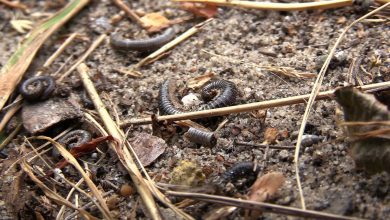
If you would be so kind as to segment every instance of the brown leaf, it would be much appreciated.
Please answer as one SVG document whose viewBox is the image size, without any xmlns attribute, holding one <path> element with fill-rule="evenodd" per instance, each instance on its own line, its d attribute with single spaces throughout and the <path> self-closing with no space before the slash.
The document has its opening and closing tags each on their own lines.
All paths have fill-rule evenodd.
<svg viewBox="0 0 390 220">
<path fill-rule="evenodd" d="M 140 18 L 140 19 L 148 28 L 147 27 L 148 32 L 157 32 L 165 28 L 170 26 L 170 21 L 165 17 L 159 13 L 149 13 Z"/>
<path fill-rule="evenodd" d="M 275 143 L 277 138 L 278 138 L 279 133 L 278 129 L 274 128 L 268 128 L 265 130 L 264 139 L 265 137 L 265 142 L 263 143 L 268 144 L 273 144 Z"/>
<path fill-rule="evenodd" d="M 206 18 L 212 18 L 216 16 L 218 7 L 215 5 L 207 4 L 195 3 L 185 2 L 180 4 L 182 9 L 186 10 L 198 16 Z"/>
<path fill-rule="evenodd" d="M 352 87 L 347 87 L 336 90 L 335 94 L 337 102 L 343 107 L 345 123 L 341 124 L 347 127 L 348 137 L 353 141 L 350 151 L 351 156 L 355 161 L 357 167 L 366 169 L 368 171 L 374 173 L 384 171 L 390 172 L 390 130 L 389 125 L 390 117 L 390 113 L 385 105 L 376 100 L 374 96 L 370 94 L 366 94 Z"/>
<path fill-rule="evenodd" d="M 188 88 L 195 89 L 202 87 L 204 84 L 214 77 L 215 77 L 215 74 L 212 72 L 208 72 L 200 76 L 193 78 L 188 81 Z"/>
<path fill-rule="evenodd" d="M 140 160 L 143 166 L 147 166 L 149 165 L 157 159 L 165 150 L 167 146 L 167 145 L 164 140 L 158 137 L 143 132 L 141 133 L 135 134 L 135 137 L 129 140 L 136 154 Z"/>
<path fill-rule="evenodd" d="M 50 127 L 60 122 L 81 117 L 81 112 L 76 108 L 69 102 L 62 99 L 50 99 L 45 101 L 32 104 L 26 104 L 22 109 L 22 117 L 24 128 L 29 132 L 33 134 L 42 132 L 46 130 Z"/>
<path fill-rule="evenodd" d="M 263 176 L 259 177 L 251 187 L 251 189 L 248 195 L 250 201 L 251 200 L 252 201 L 263 202 L 270 198 L 271 196 L 275 194 L 278 189 L 282 186 L 285 180 L 285 179 L 282 173 L 276 172 L 273 172 L 266 174 Z"/>
</svg>

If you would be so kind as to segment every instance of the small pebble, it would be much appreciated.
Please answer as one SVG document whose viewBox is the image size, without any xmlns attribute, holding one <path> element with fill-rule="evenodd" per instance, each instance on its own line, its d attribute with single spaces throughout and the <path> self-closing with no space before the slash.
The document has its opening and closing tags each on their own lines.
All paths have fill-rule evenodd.
<svg viewBox="0 0 390 220">
<path fill-rule="evenodd" d="M 132 195 L 134 192 L 134 191 L 133 187 L 127 184 L 125 184 L 121 186 L 120 191 L 120 195 L 124 197 L 128 197 Z"/>
<path fill-rule="evenodd" d="M 188 95 L 184 96 L 181 100 L 183 104 L 185 107 L 189 107 L 196 106 L 201 104 L 201 102 L 197 96 L 193 93 L 189 93 Z"/>
<path fill-rule="evenodd" d="M 289 152 L 286 150 L 282 150 L 279 152 L 279 156 L 280 160 L 286 161 L 287 160 L 289 156 Z"/>
</svg>

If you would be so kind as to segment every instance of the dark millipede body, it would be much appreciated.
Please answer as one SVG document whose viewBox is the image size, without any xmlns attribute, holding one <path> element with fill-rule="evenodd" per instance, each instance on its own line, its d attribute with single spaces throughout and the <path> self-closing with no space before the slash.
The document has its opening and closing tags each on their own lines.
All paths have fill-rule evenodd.
<svg viewBox="0 0 390 220">
<path fill-rule="evenodd" d="M 246 177 L 248 178 L 251 177 L 256 177 L 259 172 L 260 172 L 260 169 L 255 163 L 247 161 L 249 162 L 242 162 L 238 163 L 233 166 L 223 174 L 221 179 L 223 183 L 234 182 L 235 182 L 239 179 Z"/>
<path fill-rule="evenodd" d="M 162 34 L 152 38 L 140 40 L 134 40 L 126 39 L 122 38 L 119 34 L 113 34 L 110 41 L 111 45 L 116 49 L 121 50 L 133 50 L 143 52 L 153 51 L 159 48 L 167 43 L 172 40 L 175 35 L 175 32 L 173 28 L 168 28 Z"/>
<path fill-rule="evenodd" d="M 19 93 L 23 96 L 23 98 L 30 102 L 46 100 L 51 94 L 54 91 L 55 87 L 55 83 L 54 79 L 50 76 L 36 76 L 28 79 L 23 82 L 19 89 Z"/>
<path fill-rule="evenodd" d="M 202 110 L 218 108 L 229 106 L 235 104 L 238 91 L 236 87 L 232 82 L 225 80 L 215 80 L 217 81 L 213 81 L 205 86 L 203 88 L 201 92 L 202 98 L 205 100 L 211 100 L 211 101 L 201 106 L 200 105 L 200 110 Z M 218 95 L 216 97 L 216 90 L 220 91 Z"/>
<path fill-rule="evenodd" d="M 216 145 L 217 143 L 217 139 L 215 136 L 214 132 L 211 132 L 205 131 L 191 127 L 190 127 L 186 134 L 186 137 L 192 142 L 212 147 Z"/>
<path fill-rule="evenodd" d="M 88 142 L 92 140 L 92 136 L 91 133 L 85 130 L 84 130 L 78 129 L 80 130 L 75 130 L 68 133 L 58 140 L 58 142 L 65 146 L 65 147 L 70 149 L 71 148 L 75 147 Z M 57 149 L 53 149 L 52 155 L 55 157 L 58 157 L 59 155 L 59 151 L 58 153 Z"/>
<path fill-rule="evenodd" d="M 85 90 L 80 94 L 80 98 L 83 103 L 85 106 L 85 107 L 89 108 L 93 108 L 94 106 L 94 104 Z"/>
<path fill-rule="evenodd" d="M 174 82 L 168 79 L 163 82 L 159 91 L 159 106 L 160 114 L 162 115 L 166 115 L 179 114 L 185 112 L 175 107 L 173 97 L 174 99 L 174 86 L 175 88 Z"/>
</svg>

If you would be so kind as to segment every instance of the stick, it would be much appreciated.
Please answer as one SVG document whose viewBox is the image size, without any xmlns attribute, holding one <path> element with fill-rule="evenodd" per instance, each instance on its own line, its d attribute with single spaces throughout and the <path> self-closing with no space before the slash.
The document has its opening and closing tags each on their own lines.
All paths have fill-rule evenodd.
<svg viewBox="0 0 390 220">
<path fill-rule="evenodd" d="M 156 60 L 161 57 L 161 55 L 174 47 L 188 38 L 201 30 L 202 27 L 207 24 L 214 19 L 211 18 L 201 23 L 196 25 L 185 32 L 178 37 L 173 40 L 162 47 L 148 56 L 143 59 L 138 63 L 135 66 L 136 69 L 146 64 L 148 64 Z"/>
<path fill-rule="evenodd" d="M 148 27 L 140 18 L 137 14 L 126 5 L 123 1 L 119 0 L 113 0 L 114 4 L 123 10 L 130 18 L 136 22 L 143 28 L 148 28 Z"/>
<path fill-rule="evenodd" d="M 322 9 L 337 8 L 342 7 L 349 6 L 353 4 L 353 0 L 335 0 L 315 2 L 295 3 L 283 3 L 261 2 L 246 1 L 234 0 L 172 0 L 175 2 L 190 2 L 205 3 L 220 6 L 224 6 L 235 7 L 255 9 L 265 10 L 288 11 L 307 10 Z"/>
<path fill-rule="evenodd" d="M 116 126 L 114 122 L 104 106 L 104 104 L 101 100 L 91 80 L 88 75 L 89 69 L 83 62 L 77 68 L 79 74 L 84 86 L 95 106 L 109 134 L 111 135 L 120 142 L 118 147 L 113 146 L 111 145 L 113 149 L 117 154 L 121 162 L 128 171 L 133 182 L 144 203 L 149 214 L 151 219 L 161 219 L 157 206 L 150 191 L 136 165 L 134 161 L 130 155 L 130 153 L 126 147 L 123 147 L 123 142 L 124 136 L 121 132 Z M 123 157 L 125 156 L 126 160 Z"/>
<path fill-rule="evenodd" d="M 25 10 L 27 10 L 27 6 L 19 2 L 11 2 L 7 0 L 0 0 L 0 4 L 1 3 L 9 7 L 14 8 Z"/>
<path fill-rule="evenodd" d="M 276 213 L 280 214 L 296 216 L 305 218 L 342 220 L 350 220 L 356 218 L 342 216 L 321 212 L 314 211 L 310 210 L 304 210 L 296 208 L 277 205 L 268 203 L 251 201 L 249 200 L 245 200 L 228 197 L 212 195 L 200 193 L 179 192 L 171 191 L 166 191 L 167 194 L 178 197 L 190 198 L 190 199 L 225 205 L 233 206 L 247 209 L 258 210 L 266 212 Z"/>
<path fill-rule="evenodd" d="M 302 95 L 284 98 L 251 103 L 247 104 L 226 107 L 200 111 L 190 112 L 180 114 L 159 116 L 155 117 L 157 121 L 177 121 L 191 119 L 189 120 L 195 119 L 226 115 L 234 113 L 250 112 L 256 110 L 265 109 L 290 105 L 295 104 L 306 103 L 311 94 L 305 94 L 307 95 Z M 151 124 L 152 122 L 151 116 L 147 118 L 132 119 L 125 121 L 119 126 L 126 127 L 133 124 Z M 390 82 L 385 82 L 381 83 L 378 83 L 366 85 L 357 88 L 364 90 L 386 87 L 390 85 Z M 316 100 L 332 99 L 333 97 L 334 90 L 329 90 L 327 91 L 321 92 L 317 95 Z"/>
</svg>

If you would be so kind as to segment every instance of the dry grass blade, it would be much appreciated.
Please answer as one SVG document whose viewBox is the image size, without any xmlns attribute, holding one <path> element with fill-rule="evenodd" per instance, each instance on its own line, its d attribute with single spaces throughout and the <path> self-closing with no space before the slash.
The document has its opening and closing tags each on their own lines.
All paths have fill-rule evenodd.
<svg viewBox="0 0 390 220">
<path fill-rule="evenodd" d="M 8 122 L 13 116 L 21 107 L 22 105 L 21 103 L 17 103 L 17 104 L 11 107 L 3 117 L 0 123 L 0 132 L 2 131 Z"/>
<path fill-rule="evenodd" d="M 67 206 L 63 205 L 57 215 L 56 220 L 64 219 L 63 218 L 63 214 L 65 210 L 65 207 Z M 76 189 L 74 188 L 72 188 L 68 194 L 66 198 L 66 200 L 69 200 L 73 193 Z M 76 184 L 77 188 L 78 187 L 84 182 L 84 179 L 80 179 Z"/>
<path fill-rule="evenodd" d="M 28 20 L 11 20 L 10 23 L 13 28 L 18 32 L 23 34 L 27 32 L 27 31 L 32 29 L 34 23 L 32 21 Z"/>
<path fill-rule="evenodd" d="M 19 123 L 15 129 L 10 133 L 4 141 L 0 143 L 0 151 L 6 146 L 7 146 L 9 142 L 10 144 L 10 142 L 18 133 L 22 127 L 22 123 Z"/>
<path fill-rule="evenodd" d="M 185 40 L 196 33 L 200 31 L 203 26 L 214 20 L 211 18 L 203 22 L 194 26 L 176 38 L 159 49 L 146 57 L 139 62 L 135 66 L 136 69 L 141 67 L 142 66 L 150 63 L 161 57 L 162 54 L 166 53 L 166 52 Z"/>
<path fill-rule="evenodd" d="M 265 109 L 284 106 L 295 104 L 306 103 L 311 94 L 307 94 L 305 95 L 295 96 L 291 97 L 264 101 L 245 104 L 227 107 L 213 109 L 209 110 L 197 111 L 179 114 L 171 115 L 157 116 L 156 119 L 158 121 L 177 121 L 191 119 L 189 120 L 195 119 L 225 115 L 237 113 L 250 112 L 256 110 Z M 151 124 L 153 120 L 152 120 L 151 116 L 147 118 L 132 119 L 123 122 L 120 126 L 125 127 L 134 124 Z M 382 83 L 378 83 L 366 85 L 357 88 L 364 90 L 368 90 L 378 88 L 388 87 L 390 84 L 390 82 L 386 82 Z M 327 91 L 321 92 L 316 96 L 315 100 L 333 99 L 334 95 L 333 96 L 334 90 L 329 90 Z"/>
<path fill-rule="evenodd" d="M 356 20 L 346 27 L 344 31 L 340 35 L 335 44 L 332 48 L 326 60 L 319 73 L 315 83 L 308 101 L 299 131 L 294 158 L 295 168 L 296 173 L 297 183 L 299 190 L 301 201 L 302 208 L 305 209 L 305 205 L 299 174 L 299 169 L 298 165 L 299 155 L 302 139 L 306 124 L 313 104 L 315 100 L 318 95 L 326 72 L 332 58 L 338 46 L 341 42 L 348 30 L 355 25 L 355 24 L 376 13 L 390 5 L 390 2 L 378 8 L 363 16 Z"/>
<path fill-rule="evenodd" d="M 88 49 L 73 65 L 64 73 L 62 75 L 57 81 L 59 82 L 61 81 L 70 74 L 83 62 L 104 40 L 107 36 L 106 34 L 102 34 L 94 41 Z"/>
<path fill-rule="evenodd" d="M 60 205 L 64 205 L 68 207 L 76 210 L 79 211 L 82 216 L 86 219 L 91 219 L 96 218 L 90 214 L 83 209 L 77 207 L 65 199 L 60 196 L 50 189 L 42 182 L 35 176 L 30 165 L 28 165 L 24 160 L 21 165 L 22 168 L 36 184 L 40 187 L 47 197 L 51 199 L 55 202 Z"/>
<path fill-rule="evenodd" d="M 116 126 L 114 122 L 105 108 L 103 103 L 100 98 L 91 80 L 88 75 L 89 70 L 87 66 L 82 62 L 77 68 L 81 78 L 84 86 L 92 100 L 109 134 L 118 140 L 120 144 L 114 146 L 110 145 L 117 154 L 121 162 L 129 173 L 144 203 L 149 214 L 152 219 L 161 219 L 157 206 L 150 191 L 130 154 L 130 153 L 126 147 L 124 147 L 124 137 L 122 133 Z"/>
<path fill-rule="evenodd" d="M 356 218 L 349 217 L 336 215 L 323 212 L 319 212 L 310 210 L 304 210 L 296 208 L 283 206 L 267 203 L 245 200 L 228 197 L 220 196 L 198 193 L 180 192 L 174 191 L 165 191 L 168 195 L 196 200 L 225 205 L 238 207 L 252 210 L 256 210 L 265 212 L 269 212 L 300 217 L 307 218 L 319 219 L 338 220 L 351 220 Z"/>
<path fill-rule="evenodd" d="M 260 65 L 250 62 L 245 62 L 244 65 L 246 65 L 250 66 L 254 68 L 258 68 L 263 69 L 272 73 L 288 77 L 297 78 L 312 78 L 316 76 L 314 73 L 300 72 L 290 67 L 286 67 L 280 66 L 282 67 L 272 66 Z M 217 54 L 214 53 L 206 50 L 201 51 L 212 56 L 216 56 L 217 57 L 222 59 L 220 60 L 226 60 L 233 63 L 239 65 L 243 65 L 242 60 L 235 59 L 225 56 Z"/>
<path fill-rule="evenodd" d="M 0 4 L 1 3 L 9 7 L 14 8 L 25 10 L 27 9 L 27 6 L 19 2 L 11 2 L 7 0 L 0 0 Z"/>
<path fill-rule="evenodd" d="M 142 27 L 146 29 L 148 27 L 140 18 L 137 14 L 126 5 L 123 1 L 119 0 L 112 0 L 114 4 L 123 10 L 132 20 L 136 22 Z"/>
<path fill-rule="evenodd" d="M 265 10 L 288 11 L 306 10 L 321 9 L 337 8 L 352 5 L 353 0 L 334 0 L 314 2 L 296 3 L 284 3 L 262 2 L 245 1 L 235 0 L 172 0 L 175 2 L 192 2 L 212 4 L 219 6 L 238 7 L 243 8 L 247 8 Z"/>
<path fill-rule="evenodd" d="M 42 67 L 42 68 L 46 68 L 50 66 L 54 61 L 73 41 L 78 35 L 78 33 L 72 33 L 61 45 L 45 62 Z M 42 74 L 42 71 L 38 71 L 36 75 L 38 75 Z"/>
<path fill-rule="evenodd" d="M 184 219 L 191 220 L 193 220 L 193 218 L 172 204 L 167 197 L 156 188 L 153 179 L 152 181 L 150 177 L 148 174 L 144 169 L 144 167 L 141 167 L 144 173 L 148 180 L 149 181 L 144 181 L 148 184 L 149 188 L 152 192 L 156 198 L 157 198 L 164 204 L 168 207 L 172 209 L 173 211 Z M 86 113 L 84 115 L 86 119 L 90 121 L 90 122 L 102 133 L 100 134 L 105 136 L 109 134 L 100 125 L 90 114 Z M 135 153 L 132 151 L 132 152 L 138 163 L 138 164 L 142 164 Z M 128 149 L 132 150 L 132 148 Z"/>
<path fill-rule="evenodd" d="M 20 46 L 14 53 L 8 61 L 2 68 L 0 72 L 0 110 L 1 110 L 11 94 L 14 90 L 22 78 L 25 72 L 29 66 L 38 50 L 45 41 L 49 37 L 63 25 L 89 2 L 89 0 L 73 0 L 68 5 L 32 30 Z"/>
<path fill-rule="evenodd" d="M 110 214 L 109 209 L 102 196 L 96 186 L 88 176 L 80 165 L 77 161 L 73 156 L 73 155 L 68 152 L 62 145 L 52 139 L 48 137 L 42 136 L 38 136 L 37 139 L 44 140 L 48 141 L 53 144 L 56 148 L 67 161 L 75 167 L 82 176 L 84 180 L 99 203 L 101 205 L 97 207 L 99 208 L 106 220 L 107 219 L 112 219 L 111 215 Z"/>
</svg>

